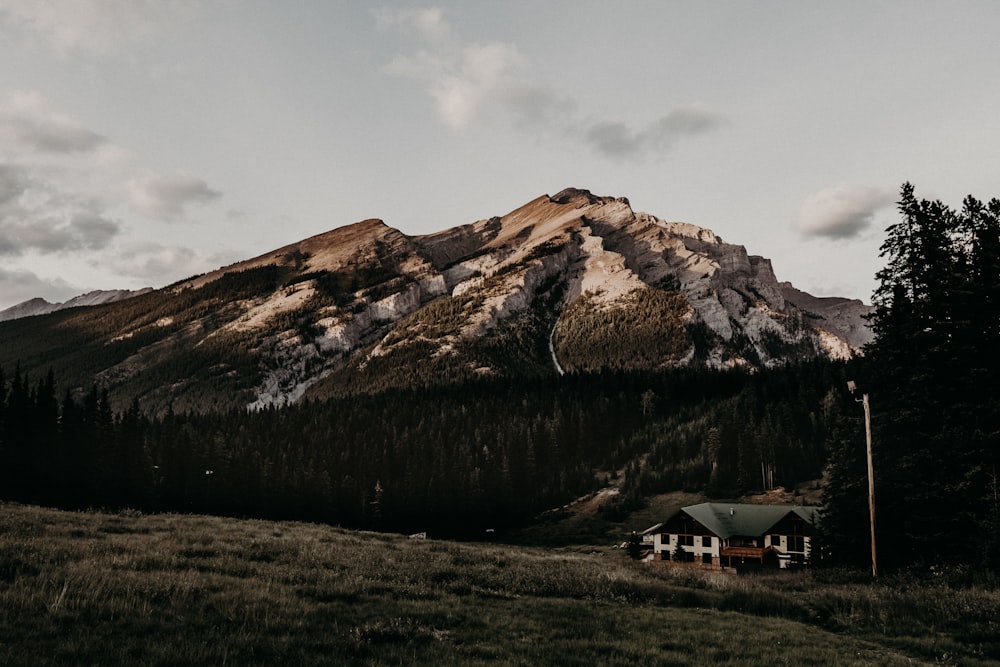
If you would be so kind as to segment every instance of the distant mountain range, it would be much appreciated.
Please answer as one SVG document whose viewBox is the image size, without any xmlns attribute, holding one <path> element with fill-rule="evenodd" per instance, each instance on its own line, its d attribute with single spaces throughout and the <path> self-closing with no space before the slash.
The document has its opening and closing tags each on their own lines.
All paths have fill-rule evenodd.
<svg viewBox="0 0 1000 667">
<path fill-rule="evenodd" d="M 52 303 L 42 298 L 34 298 L 20 303 L 0 311 L 0 322 L 25 317 L 44 314 L 68 308 L 106 304 L 137 296 L 153 291 L 153 287 L 148 287 L 137 290 L 96 290 L 83 294 L 61 303 Z"/>
<path fill-rule="evenodd" d="M 770 261 L 724 241 L 709 230 L 633 211 L 626 198 L 603 197 L 569 188 L 553 196 L 543 195 L 506 214 L 422 236 L 408 236 L 374 219 L 341 227 L 242 262 L 153 291 L 117 292 L 89 308 L 64 309 L 84 303 L 47 304 L 36 299 L 0 313 L 5 320 L 24 314 L 44 314 L 0 323 L 0 367 L 38 374 L 51 367 L 71 387 L 105 386 L 117 405 L 135 399 L 152 412 L 274 405 L 301 399 L 380 391 L 387 388 L 439 386 L 474 378 L 533 377 L 596 370 L 653 370 L 672 367 L 766 367 L 817 357 L 848 358 L 872 338 L 863 318 L 872 308 L 856 300 L 814 297 L 776 279 Z"/>
</svg>

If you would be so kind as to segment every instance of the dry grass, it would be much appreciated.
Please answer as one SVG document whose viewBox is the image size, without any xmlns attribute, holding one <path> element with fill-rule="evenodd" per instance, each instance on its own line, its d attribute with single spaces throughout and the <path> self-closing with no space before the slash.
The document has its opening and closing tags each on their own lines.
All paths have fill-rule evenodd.
<svg viewBox="0 0 1000 667">
<path fill-rule="evenodd" d="M 711 664 L 729 666 L 767 664 L 853 665 L 986 664 L 997 659 L 996 626 L 1000 601 L 996 588 L 935 586 L 878 588 L 852 583 L 817 582 L 807 575 L 778 579 L 739 579 L 652 567 L 623 559 L 619 553 L 581 554 L 487 544 L 464 544 L 344 531 L 323 525 L 238 520 L 199 516 L 74 513 L 5 504 L 0 505 L 0 664 L 140 664 L 163 665 L 216 664 L 461 664 Z"/>
</svg>

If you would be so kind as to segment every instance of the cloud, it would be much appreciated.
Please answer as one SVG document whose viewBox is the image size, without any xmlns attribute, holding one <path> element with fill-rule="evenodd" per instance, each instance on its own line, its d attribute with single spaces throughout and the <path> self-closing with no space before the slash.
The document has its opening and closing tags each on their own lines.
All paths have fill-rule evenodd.
<svg viewBox="0 0 1000 667">
<path fill-rule="evenodd" d="M 507 84 L 501 92 L 501 102 L 512 114 L 516 122 L 526 128 L 551 127 L 558 127 L 566 123 L 566 119 L 576 117 L 578 106 L 576 101 L 569 97 L 561 95 L 555 91 L 536 84 L 522 81 L 514 81 Z"/>
<path fill-rule="evenodd" d="M 18 200 L 27 190 L 30 184 L 30 177 L 25 169 L 14 165 L 6 164 L 0 164 L 0 207 L 12 204 Z"/>
<path fill-rule="evenodd" d="M 121 226 L 109 218 L 97 201 L 61 191 L 59 187 L 45 181 L 25 167 L 0 163 L 0 256 L 14 257 L 33 251 L 43 254 L 62 253 L 79 250 L 92 250 L 107 247 L 121 230 Z"/>
<path fill-rule="evenodd" d="M 5 104 L 0 105 L 0 137 L 7 146 L 14 145 L 27 152 L 63 154 L 89 152 L 99 147 L 107 142 L 107 138 L 100 134 L 89 129 L 65 116 L 46 109 L 44 102 L 36 92 L 21 92 L 10 95 Z"/>
<path fill-rule="evenodd" d="M 64 219 L 52 217 L 32 217 L 18 220 L 6 215 L 0 215 L 0 256 L 15 257 L 33 251 L 43 254 L 63 253 L 81 250 L 95 250 L 107 247 L 120 232 L 122 228 L 118 223 L 96 214 L 81 212 Z"/>
<path fill-rule="evenodd" d="M 84 201 L 83 192 L 91 193 L 87 209 L 105 217 L 99 210 L 128 207 L 153 218 L 170 221 L 183 217 L 187 206 L 207 203 L 221 197 L 221 192 L 210 187 L 202 180 L 186 174 L 161 175 L 149 172 L 137 177 L 143 170 L 127 150 L 68 116 L 52 109 L 37 91 L 22 91 L 11 94 L 0 102 L 0 143 L 18 166 L 6 165 L 0 173 L 0 205 L 16 196 L 36 201 L 42 192 L 48 204 L 57 208 L 68 201 Z M 51 217 L 68 217 L 63 211 L 52 213 Z M 37 218 L 42 214 L 38 206 L 32 217 Z"/>
<path fill-rule="evenodd" d="M 174 220 L 182 217 L 187 206 L 193 204 L 206 204 L 221 197 L 222 193 L 209 187 L 205 181 L 185 174 L 162 175 L 153 174 L 130 180 L 127 185 L 133 204 L 139 211 L 152 217 L 164 220 Z"/>
<path fill-rule="evenodd" d="M 229 254 L 218 254 L 204 255 L 186 246 L 169 246 L 150 242 L 129 245 L 116 253 L 114 258 L 110 260 L 110 268 L 119 274 L 139 279 L 149 284 L 164 285 L 232 263 L 240 259 Z"/>
<path fill-rule="evenodd" d="M 895 192 L 887 188 L 863 186 L 839 185 L 819 191 L 808 196 L 800 207 L 795 226 L 804 236 L 837 239 L 848 239 L 857 237 L 870 226 L 876 212 L 894 202 Z"/>
<path fill-rule="evenodd" d="M 122 284 L 141 277 L 145 283 L 173 280 L 223 264 L 189 249 L 157 247 L 142 254 L 121 252 L 131 233 L 141 230 L 151 235 L 154 220 L 174 221 L 184 215 L 188 207 L 216 201 L 222 194 L 201 179 L 188 175 L 160 175 L 147 170 L 127 149 L 54 108 L 36 92 L 26 91 L 0 96 L 0 298 L 0 302 L 14 303 L 38 296 L 61 301 L 88 290 L 47 275 L 105 275 L 118 269 Z M 132 224 L 127 227 L 120 219 L 127 214 Z"/>
<path fill-rule="evenodd" d="M 553 87 L 532 81 L 523 74 L 529 63 L 514 44 L 497 41 L 485 43 L 463 42 L 449 23 L 443 11 L 437 8 L 384 10 L 375 11 L 376 29 L 391 30 L 416 39 L 416 48 L 408 53 L 395 56 L 383 69 L 385 73 L 418 82 L 433 101 L 441 121 L 454 130 L 464 129 L 480 118 L 486 109 L 506 114 L 520 130 L 528 129 L 581 143 L 605 158 L 637 158 L 666 154 L 680 139 L 714 130 L 723 122 L 721 116 L 697 107 L 679 107 L 637 130 L 617 120 L 582 120 L 576 100 L 560 93 Z"/>
<path fill-rule="evenodd" d="M 463 48 L 461 58 L 454 72 L 446 74 L 433 82 L 430 91 L 445 122 L 455 128 L 465 127 L 484 105 L 501 90 L 507 71 L 521 63 L 521 58 L 513 45 L 498 43 L 482 45 L 471 45 Z"/>
<path fill-rule="evenodd" d="M 450 25 L 445 18 L 444 12 L 441 8 L 430 7 L 428 8 L 394 9 L 381 8 L 375 11 L 376 28 L 381 31 L 396 30 L 416 35 L 425 42 L 436 43 L 442 43 L 451 38 L 452 32 Z"/>
<path fill-rule="evenodd" d="M 603 155 L 614 158 L 633 158 L 648 154 L 662 154 L 672 150 L 677 141 L 685 137 L 708 132 L 720 126 L 724 120 L 718 115 L 703 109 L 691 107 L 672 110 L 667 114 L 654 122 L 638 130 L 631 129 L 624 122 L 606 121 L 594 123 L 584 133 L 586 143 Z"/>
<path fill-rule="evenodd" d="M 376 27 L 382 30 L 392 29 L 416 37 L 422 46 L 409 55 L 398 55 L 385 66 L 384 72 L 419 82 L 434 101 L 438 112 L 444 122 L 454 129 L 464 128 L 491 99 L 498 97 L 511 81 L 511 72 L 525 63 L 514 44 L 499 42 L 462 44 L 457 41 L 441 10 L 436 8 L 417 10 L 380 10 L 375 13 Z"/>
<path fill-rule="evenodd" d="M 39 37 L 58 54 L 65 55 L 72 51 L 83 51 L 104 55 L 112 53 L 122 44 L 133 44 L 146 41 L 167 21 L 192 7 L 192 3 L 165 2 L 158 0 L 45 0 L 0 0 L 0 18 L 24 28 L 28 32 Z"/>
</svg>

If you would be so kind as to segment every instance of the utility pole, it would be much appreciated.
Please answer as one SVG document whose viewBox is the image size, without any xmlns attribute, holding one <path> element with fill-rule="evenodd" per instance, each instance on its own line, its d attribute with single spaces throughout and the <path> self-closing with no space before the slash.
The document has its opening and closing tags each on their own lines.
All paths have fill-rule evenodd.
<svg viewBox="0 0 1000 667">
<path fill-rule="evenodd" d="M 875 520 L 874 479 L 872 449 L 871 418 L 869 398 L 868 393 L 863 393 L 860 401 L 863 406 L 865 418 L 868 482 L 868 493 L 870 520 L 871 566 L 873 579 L 877 578 L 877 566 Z M 848 381 L 848 387 L 853 395 L 857 389 L 855 381 Z"/>
</svg>

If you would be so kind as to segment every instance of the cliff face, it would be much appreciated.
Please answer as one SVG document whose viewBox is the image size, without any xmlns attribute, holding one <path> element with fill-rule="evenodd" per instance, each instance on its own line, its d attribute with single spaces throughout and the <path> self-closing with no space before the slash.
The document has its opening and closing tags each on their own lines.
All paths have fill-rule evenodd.
<svg viewBox="0 0 1000 667">
<path fill-rule="evenodd" d="M 160 378 L 185 355 L 211 359 L 211 364 L 150 388 L 144 396 L 158 405 L 170 405 L 196 388 L 219 401 L 261 407 L 299 399 L 401 386 L 425 386 L 479 376 L 536 375 L 608 368 L 653 369 L 683 365 L 760 367 L 820 356 L 847 358 L 870 338 L 862 316 L 870 309 L 857 301 L 813 297 L 777 280 L 768 259 L 748 255 L 744 247 L 727 243 L 709 230 L 633 211 L 626 198 L 596 196 L 586 190 L 568 189 L 551 196 L 541 196 L 509 213 L 427 235 L 410 237 L 376 219 L 345 226 L 145 296 L 113 318 L 116 330 L 93 334 L 103 338 L 101 358 L 112 362 L 98 371 L 106 383 L 125 392 L 155 366 Z M 116 361 L 108 341 L 119 341 L 124 351 Z M 221 396 L 207 385 L 236 387 Z"/>
<path fill-rule="evenodd" d="M 795 305 L 809 296 L 777 281 L 769 259 L 748 255 L 743 246 L 728 244 L 709 230 L 633 211 L 627 199 L 596 196 L 585 190 L 568 189 L 552 196 L 542 196 L 502 216 L 411 239 L 414 251 L 425 259 L 420 281 L 397 293 L 398 307 L 377 318 L 368 309 L 346 318 L 330 318 L 326 336 L 338 340 L 337 349 L 351 355 L 343 370 L 318 386 L 317 394 L 347 380 L 378 383 L 375 374 L 420 362 L 455 374 L 502 375 L 507 369 L 487 349 L 509 343 L 509 337 L 531 338 L 549 356 L 537 354 L 527 362 L 556 373 L 604 368 L 655 368 L 699 364 L 711 367 L 774 365 L 818 356 L 847 358 L 869 339 L 862 319 L 865 306 L 839 307 L 835 300 L 813 299 L 812 310 Z"/>
<path fill-rule="evenodd" d="M 778 288 L 784 298 L 811 319 L 816 328 L 830 333 L 854 348 L 859 349 L 873 340 L 873 334 L 866 324 L 867 319 L 874 311 L 873 306 L 865 304 L 859 300 L 836 297 L 816 297 L 795 288 L 788 282 L 778 283 Z"/>
</svg>

